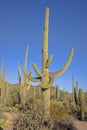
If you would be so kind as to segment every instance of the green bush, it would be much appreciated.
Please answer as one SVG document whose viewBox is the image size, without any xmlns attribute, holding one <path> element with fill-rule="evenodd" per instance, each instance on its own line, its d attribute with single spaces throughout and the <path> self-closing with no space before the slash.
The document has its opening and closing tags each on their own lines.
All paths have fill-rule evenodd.
<svg viewBox="0 0 87 130">
<path fill-rule="evenodd" d="M 3 115 L 0 111 L 0 129 L 3 128 L 4 124 L 5 126 L 6 120 L 5 116 L 3 116 Z"/>
<path fill-rule="evenodd" d="M 12 87 L 9 91 L 9 94 L 7 95 L 9 95 L 6 100 L 6 105 L 9 106 L 15 106 L 16 104 L 20 104 L 20 88 L 18 87 L 14 87 L 16 86 Z"/>
<path fill-rule="evenodd" d="M 51 109 L 50 107 L 51 118 L 54 120 L 61 119 L 65 118 L 68 111 L 67 107 L 64 106 L 62 102 L 56 101 L 51 101 Z"/>
</svg>

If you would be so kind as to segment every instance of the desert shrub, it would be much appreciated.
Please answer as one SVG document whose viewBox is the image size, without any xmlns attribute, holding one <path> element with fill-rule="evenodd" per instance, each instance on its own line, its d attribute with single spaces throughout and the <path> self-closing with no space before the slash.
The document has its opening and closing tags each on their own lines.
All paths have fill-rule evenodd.
<svg viewBox="0 0 87 130">
<path fill-rule="evenodd" d="M 3 107 L 4 106 L 0 107 L 0 111 L 3 112 L 18 112 L 18 108 L 13 106 L 7 106 Z"/>
<path fill-rule="evenodd" d="M 5 124 L 6 120 L 6 119 L 4 115 L 0 112 L 0 126 L 2 129 Z"/>
<path fill-rule="evenodd" d="M 62 102 L 56 101 L 51 101 L 51 106 L 50 110 L 51 114 L 51 118 L 54 120 L 65 118 L 68 111 L 67 107 L 64 106 Z"/>
<path fill-rule="evenodd" d="M 76 105 L 73 101 L 70 105 L 69 112 L 69 114 L 74 116 L 74 117 L 78 119 L 79 117 L 78 118 L 80 109 L 78 105 Z"/>
<path fill-rule="evenodd" d="M 9 106 L 15 106 L 15 105 L 20 103 L 20 91 L 19 87 L 14 87 L 16 86 L 12 87 L 9 91 L 9 94 L 7 95 L 9 95 L 6 100 L 6 105 Z"/>
<path fill-rule="evenodd" d="M 17 126 L 17 130 L 42 130 L 42 128 L 45 128 L 46 130 L 46 128 L 50 130 L 52 129 L 52 122 L 51 118 L 47 118 L 43 117 L 42 108 L 39 104 L 39 106 L 34 105 L 31 103 L 28 104 L 24 106 L 23 105 L 21 109 L 20 109 L 24 114 L 24 116 L 18 121 Z"/>
<path fill-rule="evenodd" d="M 37 105 L 41 104 L 41 99 L 37 97 L 36 96 L 34 100 L 34 96 L 30 95 L 27 97 L 27 99 L 26 104 L 31 103 Z"/>
<path fill-rule="evenodd" d="M 0 118 L 0 125 L 1 127 L 4 123 L 5 125 L 6 120 L 4 118 Z"/>
</svg>

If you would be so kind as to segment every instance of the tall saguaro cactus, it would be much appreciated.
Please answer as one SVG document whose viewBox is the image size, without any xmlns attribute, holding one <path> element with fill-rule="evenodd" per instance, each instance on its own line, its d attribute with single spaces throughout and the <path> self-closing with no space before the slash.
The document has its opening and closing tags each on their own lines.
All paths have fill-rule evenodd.
<svg viewBox="0 0 87 130">
<path fill-rule="evenodd" d="M 49 8 L 46 8 L 46 14 L 45 18 L 44 31 L 43 43 L 42 52 L 42 72 L 40 72 L 37 66 L 35 65 L 37 64 L 33 64 L 33 67 L 35 71 L 39 77 L 34 78 L 30 76 L 29 77 L 29 73 L 28 75 L 24 69 L 24 72 L 27 78 L 34 82 L 41 82 L 41 83 L 40 87 L 41 85 L 42 95 L 42 101 L 43 105 L 44 113 L 45 116 L 49 116 L 50 114 L 50 89 L 54 81 L 54 77 L 55 78 L 59 76 L 63 73 L 65 72 L 69 65 L 72 59 L 73 53 L 74 53 L 74 49 L 71 50 L 70 55 L 64 67 L 58 71 L 56 72 L 49 72 L 49 68 L 48 70 L 50 64 L 52 60 L 52 54 L 49 58 L 48 55 L 48 34 L 49 18 Z"/>
</svg>

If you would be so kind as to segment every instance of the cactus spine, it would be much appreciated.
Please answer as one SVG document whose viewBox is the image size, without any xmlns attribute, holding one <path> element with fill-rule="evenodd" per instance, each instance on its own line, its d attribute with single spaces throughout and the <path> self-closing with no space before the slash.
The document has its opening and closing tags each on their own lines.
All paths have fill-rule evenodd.
<svg viewBox="0 0 87 130">
<path fill-rule="evenodd" d="M 81 120 L 84 120 L 84 92 L 82 88 L 80 88 L 79 91 L 79 103 L 81 115 Z"/>
<path fill-rule="evenodd" d="M 49 116 L 50 114 L 50 89 L 54 81 L 54 77 L 55 78 L 59 76 L 63 73 L 65 72 L 69 65 L 72 59 L 74 51 L 74 50 L 73 48 L 68 59 L 64 67 L 60 70 L 56 72 L 49 72 L 49 69 L 48 68 L 52 60 L 52 56 L 51 55 L 49 59 L 48 56 L 48 34 L 49 18 L 49 8 L 46 8 L 46 14 L 45 18 L 44 31 L 43 43 L 42 52 L 42 72 L 40 72 L 37 66 L 35 65 L 37 64 L 33 64 L 34 69 L 37 74 L 40 77 L 35 78 L 28 76 L 30 75 L 25 72 L 27 71 L 24 71 L 24 72 L 28 79 L 29 78 L 31 81 L 36 82 L 41 82 L 41 83 L 40 87 L 41 85 L 42 95 L 42 101 L 43 105 L 44 113 L 45 116 Z"/>
</svg>

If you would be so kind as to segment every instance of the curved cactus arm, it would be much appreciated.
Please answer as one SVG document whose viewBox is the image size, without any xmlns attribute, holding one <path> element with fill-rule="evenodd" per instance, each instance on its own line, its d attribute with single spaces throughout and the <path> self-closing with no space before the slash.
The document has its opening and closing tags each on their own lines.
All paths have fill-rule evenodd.
<svg viewBox="0 0 87 130">
<path fill-rule="evenodd" d="M 46 65 L 47 69 L 50 65 L 52 61 L 53 57 L 51 54 L 47 61 Z"/>
<path fill-rule="evenodd" d="M 35 64 L 33 64 L 33 67 L 35 71 L 38 76 L 42 77 L 42 74 L 37 67 L 37 65 Z"/>
<path fill-rule="evenodd" d="M 25 69 L 24 67 L 23 70 L 24 74 L 26 77 L 27 78 L 31 81 L 34 82 L 41 82 L 41 77 L 35 77 L 35 78 L 30 76 L 32 75 L 31 71 L 28 75 Z"/>
<path fill-rule="evenodd" d="M 59 76 L 66 71 L 66 70 L 69 66 L 72 59 L 74 53 L 74 49 L 72 49 L 70 53 L 69 57 L 66 63 L 63 68 L 56 72 L 52 72 L 49 74 L 55 76 L 53 77 L 58 77 Z"/>
<path fill-rule="evenodd" d="M 28 46 L 27 44 L 26 51 L 25 59 L 24 63 L 24 67 L 27 68 L 27 64 L 28 54 Z"/>
</svg>

